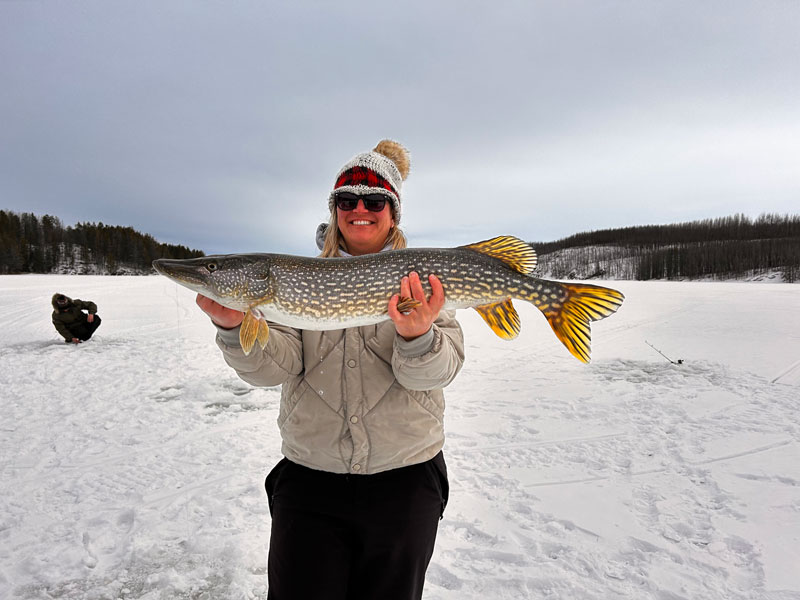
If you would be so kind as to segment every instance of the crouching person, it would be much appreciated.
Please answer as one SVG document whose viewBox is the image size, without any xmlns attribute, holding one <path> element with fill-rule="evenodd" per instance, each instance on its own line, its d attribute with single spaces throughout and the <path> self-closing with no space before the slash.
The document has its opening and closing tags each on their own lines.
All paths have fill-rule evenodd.
<svg viewBox="0 0 800 600">
<path fill-rule="evenodd" d="M 52 321 L 58 333 L 64 337 L 66 343 L 78 343 L 89 340 L 101 323 L 101 319 L 97 314 L 97 305 L 93 302 L 70 298 L 62 294 L 54 294 L 52 301 L 53 310 Z"/>
</svg>

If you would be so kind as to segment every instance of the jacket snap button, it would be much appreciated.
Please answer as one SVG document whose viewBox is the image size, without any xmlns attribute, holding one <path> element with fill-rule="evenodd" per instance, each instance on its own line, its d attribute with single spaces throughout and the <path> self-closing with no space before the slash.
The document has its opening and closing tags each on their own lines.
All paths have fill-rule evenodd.
<svg viewBox="0 0 800 600">
<path fill-rule="evenodd" d="M 358 417 L 356 416 L 351 416 L 350 418 L 350 422 L 354 424 L 356 424 L 358 421 Z"/>
<path fill-rule="evenodd" d="M 361 465 L 360 464 L 356 464 L 352 466 L 353 471 L 360 471 L 361 467 Z"/>
<path fill-rule="evenodd" d="M 349 361 L 348 359 L 347 365 L 352 368 L 356 366 L 356 361 L 352 359 L 350 359 Z"/>
</svg>

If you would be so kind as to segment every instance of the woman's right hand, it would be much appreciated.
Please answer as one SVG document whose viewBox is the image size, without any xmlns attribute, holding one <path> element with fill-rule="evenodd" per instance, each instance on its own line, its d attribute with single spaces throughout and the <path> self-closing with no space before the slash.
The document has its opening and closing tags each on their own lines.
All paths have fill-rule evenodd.
<svg viewBox="0 0 800 600">
<path fill-rule="evenodd" d="M 216 325 L 225 329 L 232 329 L 238 327 L 243 321 L 245 314 L 239 311 L 225 307 L 205 296 L 198 294 L 196 300 L 197 305 L 207 314 Z"/>
</svg>

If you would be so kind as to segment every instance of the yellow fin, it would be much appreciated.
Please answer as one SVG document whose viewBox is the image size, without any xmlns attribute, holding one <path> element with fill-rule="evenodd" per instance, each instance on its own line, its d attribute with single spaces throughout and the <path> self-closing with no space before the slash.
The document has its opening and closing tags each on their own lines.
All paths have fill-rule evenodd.
<svg viewBox="0 0 800 600">
<path fill-rule="evenodd" d="M 509 340 L 516 338 L 520 331 L 520 319 L 510 299 L 501 302 L 473 307 L 498 336 L 504 339 Z"/>
<path fill-rule="evenodd" d="M 257 340 L 262 350 L 266 345 L 268 341 L 270 331 L 267 322 L 263 319 L 259 319 L 258 324 L 258 329 Z"/>
<path fill-rule="evenodd" d="M 624 296 L 621 292 L 608 288 L 585 284 L 567 284 L 562 285 L 567 294 L 566 300 L 561 304 L 550 304 L 543 312 L 557 337 L 574 356 L 586 364 L 590 361 L 591 334 L 590 329 L 590 322 L 604 318 L 614 313 L 622 303 Z"/>
<path fill-rule="evenodd" d="M 265 346 L 269 335 L 269 330 L 265 321 L 251 310 L 246 313 L 240 328 L 240 344 L 245 355 L 249 355 L 257 340 L 262 348 Z"/>
<path fill-rule="evenodd" d="M 525 274 L 531 274 L 536 267 L 538 259 L 535 251 L 528 243 L 513 236 L 501 236 L 468 245 L 462 247 L 499 259 L 516 271 Z"/>
</svg>

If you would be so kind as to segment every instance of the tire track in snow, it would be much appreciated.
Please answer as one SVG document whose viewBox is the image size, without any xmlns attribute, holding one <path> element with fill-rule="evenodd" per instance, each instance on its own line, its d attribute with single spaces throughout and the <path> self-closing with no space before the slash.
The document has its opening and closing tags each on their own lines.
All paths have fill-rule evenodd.
<svg viewBox="0 0 800 600">
<path fill-rule="evenodd" d="M 137 439 L 137 447 L 105 457 L 100 460 L 69 464 L 60 464 L 59 469 L 66 472 L 73 478 L 98 468 L 105 467 L 123 462 L 139 456 L 160 452 L 223 433 L 233 431 L 246 430 L 250 428 L 262 428 L 262 423 L 252 421 L 243 423 L 237 422 L 205 429 L 191 434 L 179 433 L 166 442 L 158 442 L 158 435 L 145 436 Z M 31 477 L 19 479 L 14 484 L 23 485 L 33 483 L 52 478 L 52 469 L 48 468 L 43 472 Z M 139 443 L 152 444 L 139 447 Z"/>
<path fill-rule="evenodd" d="M 692 466 L 700 466 L 753 455 L 768 451 L 773 449 L 783 447 L 797 442 L 792 439 L 788 439 L 782 441 L 754 448 L 741 452 L 731 454 L 715 458 L 698 461 L 685 461 Z"/>
<path fill-rule="evenodd" d="M 555 440 L 546 440 L 524 443 L 514 443 L 480 447 L 458 448 L 451 449 L 447 452 L 454 455 L 461 454 L 472 454 L 482 452 L 489 452 L 501 450 L 509 450 L 562 445 L 567 444 L 572 444 L 589 443 L 597 441 L 602 441 L 630 436 L 631 432 L 618 432 L 603 435 L 583 437 L 567 438 Z"/>
<path fill-rule="evenodd" d="M 236 473 L 230 473 L 230 474 L 213 479 L 175 489 L 165 488 L 149 494 L 143 495 L 140 507 L 145 506 L 155 507 L 163 510 L 173 502 L 182 498 L 192 496 L 197 492 L 209 490 L 240 475 Z"/>
<path fill-rule="evenodd" d="M 792 439 L 786 439 L 775 443 L 757 447 L 741 452 L 699 461 L 684 461 L 684 464 L 693 467 L 701 466 L 749 456 L 755 455 L 795 443 L 797 442 Z M 602 475 L 584 478 L 538 482 L 525 484 L 525 487 L 540 487 L 578 484 L 596 481 L 604 481 L 620 476 L 617 474 L 612 475 Z M 629 473 L 625 476 L 633 478 L 670 471 L 671 467 L 663 467 L 663 468 L 643 470 Z"/>
</svg>

